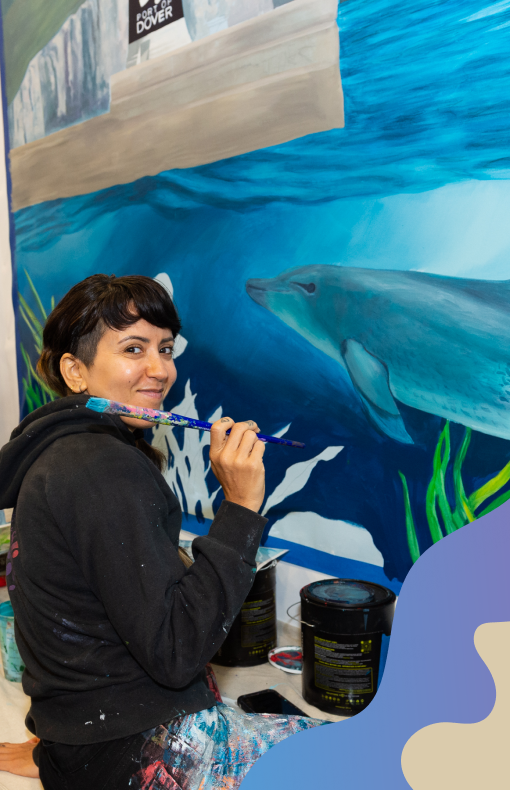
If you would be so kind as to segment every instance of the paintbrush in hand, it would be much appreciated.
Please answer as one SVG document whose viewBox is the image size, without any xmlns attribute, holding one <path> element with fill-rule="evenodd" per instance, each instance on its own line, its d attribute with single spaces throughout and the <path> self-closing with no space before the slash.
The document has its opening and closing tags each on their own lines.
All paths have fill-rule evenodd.
<svg viewBox="0 0 510 790">
<path fill-rule="evenodd" d="M 142 420 L 159 424 L 171 425 L 192 428 L 200 430 L 210 431 L 212 423 L 182 416 L 168 412 L 133 406 L 102 398 L 90 397 L 86 404 L 87 408 L 100 413 L 119 415 Z M 306 447 L 304 443 L 271 436 L 257 434 L 258 439 L 264 442 L 302 448 Z"/>
</svg>

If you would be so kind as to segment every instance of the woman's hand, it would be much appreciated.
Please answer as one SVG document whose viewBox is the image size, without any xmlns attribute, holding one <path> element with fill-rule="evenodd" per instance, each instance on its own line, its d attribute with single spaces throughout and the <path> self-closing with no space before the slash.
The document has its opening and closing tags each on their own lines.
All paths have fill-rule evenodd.
<svg viewBox="0 0 510 790">
<path fill-rule="evenodd" d="M 265 444 L 257 438 L 258 427 L 252 420 L 236 423 L 227 416 L 213 423 L 211 430 L 210 458 L 212 470 L 220 483 L 227 500 L 258 512 L 263 502 L 265 490 L 265 471 L 262 458 L 265 450 Z M 230 428 L 231 432 L 227 437 L 226 433 Z"/>
<path fill-rule="evenodd" d="M 39 770 L 33 759 L 32 753 L 39 739 L 35 737 L 28 741 L 16 744 L 6 743 L 0 743 L 0 771 L 4 771 L 18 775 L 33 778 L 39 778 Z"/>
</svg>

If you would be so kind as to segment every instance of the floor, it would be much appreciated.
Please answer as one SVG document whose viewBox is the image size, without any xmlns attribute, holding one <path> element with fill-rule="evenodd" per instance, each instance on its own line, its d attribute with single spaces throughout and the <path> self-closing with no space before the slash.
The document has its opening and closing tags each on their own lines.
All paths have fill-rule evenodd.
<svg viewBox="0 0 510 790">
<path fill-rule="evenodd" d="M 234 706 L 237 699 L 240 695 L 271 688 L 275 689 L 311 717 L 331 721 L 340 721 L 346 717 L 325 713 L 314 706 L 305 702 L 302 696 L 302 679 L 301 675 L 286 673 L 267 663 L 248 668 L 224 667 L 213 664 L 219 687 L 225 702 Z M 300 645 L 301 641 L 300 629 L 279 621 L 277 641 L 279 646 L 287 646 Z"/>
</svg>

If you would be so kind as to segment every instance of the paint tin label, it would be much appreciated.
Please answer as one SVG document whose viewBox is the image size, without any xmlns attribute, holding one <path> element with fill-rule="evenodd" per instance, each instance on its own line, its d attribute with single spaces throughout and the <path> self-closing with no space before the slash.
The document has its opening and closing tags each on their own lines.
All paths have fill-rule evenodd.
<svg viewBox="0 0 510 790">
<path fill-rule="evenodd" d="M 306 628 L 309 633 L 303 632 L 304 661 L 303 680 L 303 695 L 306 701 L 322 709 L 342 715 L 350 715 L 364 709 L 372 700 L 377 689 L 381 651 L 381 633 L 366 633 L 362 635 L 334 635 L 322 632 L 318 633 Z"/>
<path fill-rule="evenodd" d="M 274 645 L 276 641 L 276 619 L 275 598 L 273 593 L 266 593 L 264 597 L 261 597 L 257 600 L 247 600 L 243 605 L 241 611 L 241 646 L 244 648 L 264 648 L 266 653 L 270 647 Z"/>
<path fill-rule="evenodd" d="M 275 593 L 276 577 L 276 563 L 271 563 L 269 567 L 257 572 L 252 589 L 244 602 L 238 615 L 235 619 L 225 640 L 212 660 L 222 666 L 252 666 L 266 662 L 269 650 L 276 646 L 276 597 Z"/>
</svg>

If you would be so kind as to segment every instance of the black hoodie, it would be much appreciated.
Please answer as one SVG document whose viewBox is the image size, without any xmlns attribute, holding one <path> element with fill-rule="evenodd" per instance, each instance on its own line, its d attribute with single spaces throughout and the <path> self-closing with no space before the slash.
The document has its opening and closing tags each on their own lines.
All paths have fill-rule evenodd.
<svg viewBox="0 0 510 790">
<path fill-rule="evenodd" d="M 0 452 L 0 509 L 14 507 L 7 582 L 16 620 L 16 638 L 25 667 L 22 686 L 33 701 L 27 719 L 28 729 L 41 738 L 73 746 L 111 740 L 141 732 L 185 713 L 192 713 L 214 705 L 214 698 L 206 683 L 204 667 L 222 643 L 253 582 L 255 557 L 266 519 L 239 505 L 223 501 L 207 536 L 196 538 L 193 543 L 195 562 L 187 571 L 176 552 L 182 516 L 179 502 L 153 463 L 136 447 L 134 435 L 118 417 L 98 414 L 85 408 L 87 396 L 69 396 L 42 407 L 25 418 Z"/>
</svg>

